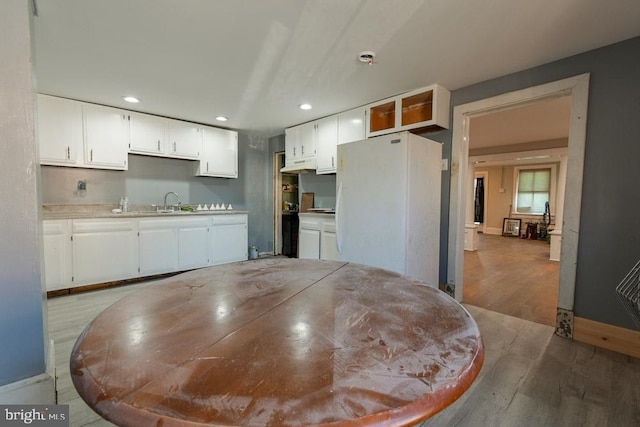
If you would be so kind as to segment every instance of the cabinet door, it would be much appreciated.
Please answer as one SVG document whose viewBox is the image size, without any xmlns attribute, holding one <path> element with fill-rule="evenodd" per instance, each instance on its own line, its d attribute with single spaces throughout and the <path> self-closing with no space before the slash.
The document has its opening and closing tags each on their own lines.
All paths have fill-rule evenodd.
<svg viewBox="0 0 640 427">
<path fill-rule="evenodd" d="M 320 259 L 320 230 L 315 230 L 305 229 L 301 228 L 299 232 L 299 245 L 298 243 L 299 257 L 301 259 Z"/>
<path fill-rule="evenodd" d="M 141 276 L 178 271 L 178 230 L 174 225 L 165 220 L 140 220 L 139 224 L 138 243 L 139 265 L 139 272 Z"/>
<path fill-rule="evenodd" d="M 297 126 L 297 133 L 298 131 L 296 149 L 298 153 L 294 153 L 294 157 L 301 158 L 299 159 L 314 157 L 316 154 L 316 122 L 311 122 Z"/>
<path fill-rule="evenodd" d="M 89 220 L 74 220 L 72 241 L 73 253 L 73 281 L 75 286 L 106 282 L 127 279 L 137 276 L 138 264 L 137 237 L 133 221 L 123 220 L 107 220 L 103 221 Z"/>
<path fill-rule="evenodd" d="M 167 135 L 167 120 L 163 118 L 151 115 L 136 113 L 129 113 L 129 152 L 138 154 L 157 155 L 164 155 Z"/>
<path fill-rule="evenodd" d="M 201 156 L 196 171 L 196 175 L 203 176 L 210 176 L 232 178 L 238 178 L 238 137 L 237 132 L 210 127 L 203 127 L 202 132 L 203 144 Z"/>
<path fill-rule="evenodd" d="M 320 259 L 327 260 L 336 260 L 338 259 L 336 235 L 335 231 L 323 231 L 321 236 L 321 240 L 320 244 L 321 250 Z"/>
<path fill-rule="evenodd" d="M 389 100 L 381 101 L 368 107 L 368 124 L 366 128 L 367 137 L 371 137 L 381 135 L 395 131 L 399 126 L 397 119 L 399 115 L 397 112 L 398 106 L 398 99 L 393 99 Z"/>
<path fill-rule="evenodd" d="M 366 109 L 361 107 L 338 114 L 338 145 L 365 139 L 365 127 Z"/>
<path fill-rule="evenodd" d="M 40 155 L 40 163 L 47 165 L 80 166 L 82 162 L 83 134 L 82 113 L 82 103 L 74 101 L 45 95 L 38 95 L 38 132 Z"/>
<path fill-rule="evenodd" d="M 71 261 L 71 240 L 70 225 L 68 220 L 45 220 L 43 223 L 44 274 L 47 291 L 72 287 L 71 286 L 72 266 Z"/>
<path fill-rule="evenodd" d="M 315 126 L 317 169 L 317 174 L 336 173 L 337 155 L 338 121 L 337 116 L 331 116 L 317 121 Z"/>
<path fill-rule="evenodd" d="M 209 246 L 210 239 L 208 221 L 202 222 L 200 224 L 186 227 L 181 227 L 179 231 L 179 266 L 180 270 L 204 267 L 209 264 L 209 255 L 210 251 Z"/>
<path fill-rule="evenodd" d="M 202 135 L 200 127 L 193 123 L 184 122 L 176 120 L 168 120 L 168 137 L 169 146 L 167 152 L 169 156 L 173 157 L 189 159 L 198 159 L 202 148 Z"/>
<path fill-rule="evenodd" d="M 298 158 L 296 154 L 299 152 L 298 143 L 298 131 L 297 127 L 293 127 L 285 129 L 285 165 L 288 166 L 292 164 L 294 160 Z"/>
<path fill-rule="evenodd" d="M 83 104 L 85 140 L 85 165 L 89 167 L 126 170 L 127 166 L 128 144 L 128 120 L 127 113 L 123 110 L 90 104 Z"/>
<path fill-rule="evenodd" d="M 323 219 L 323 223 L 322 227 L 320 247 L 320 259 L 327 260 L 338 260 L 337 244 L 335 228 L 335 219 L 331 216 L 332 217 L 328 217 Z"/>
<path fill-rule="evenodd" d="M 248 260 L 248 238 L 247 215 L 220 215 L 213 217 L 212 254 L 212 264 L 216 265 L 225 263 Z"/>
</svg>

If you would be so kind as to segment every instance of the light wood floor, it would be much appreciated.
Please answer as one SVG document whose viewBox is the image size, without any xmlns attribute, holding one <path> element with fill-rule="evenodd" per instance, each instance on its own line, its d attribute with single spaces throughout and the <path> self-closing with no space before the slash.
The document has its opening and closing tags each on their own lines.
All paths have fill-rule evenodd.
<svg viewBox="0 0 640 427">
<path fill-rule="evenodd" d="M 464 283 L 463 302 L 497 312 L 555 327 L 558 292 L 559 262 L 549 260 L 549 243 L 538 240 L 527 240 L 511 237 L 479 234 L 479 249 L 473 252 L 465 251 L 464 262 Z"/>
<path fill-rule="evenodd" d="M 555 336 L 551 327 L 471 306 L 465 305 L 479 325 L 486 348 L 484 365 L 476 382 L 457 402 L 422 425 L 427 426 L 635 426 L 640 425 L 640 360 Z M 111 426 L 89 408 L 78 396 L 71 382 L 69 371 L 70 352 L 76 339 L 87 324 L 101 311 L 117 300 L 142 287 L 153 286 L 154 282 L 145 283 L 48 299 L 49 333 L 55 344 L 59 404 L 70 404 L 70 426 Z"/>
</svg>

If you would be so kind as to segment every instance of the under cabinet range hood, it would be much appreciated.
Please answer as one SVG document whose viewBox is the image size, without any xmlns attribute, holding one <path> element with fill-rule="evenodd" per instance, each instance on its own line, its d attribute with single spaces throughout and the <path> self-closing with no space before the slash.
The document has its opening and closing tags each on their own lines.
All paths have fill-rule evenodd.
<svg viewBox="0 0 640 427">
<path fill-rule="evenodd" d="M 280 172 L 287 173 L 306 173 L 310 171 L 315 171 L 317 167 L 316 161 L 315 157 L 311 158 L 296 160 L 287 165 L 280 170 Z"/>
</svg>

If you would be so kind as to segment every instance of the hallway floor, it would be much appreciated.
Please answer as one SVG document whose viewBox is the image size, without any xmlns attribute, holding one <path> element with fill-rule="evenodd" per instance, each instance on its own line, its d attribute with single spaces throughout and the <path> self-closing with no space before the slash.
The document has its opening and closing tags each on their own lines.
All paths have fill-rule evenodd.
<svg viewBox="0 0 640 427">
<path fill-rule="evenodd" d="M 555 327 L 560 263 L 549 259 L 549 244 L 545 241 L 479 234 L 479 249 L 473 252 L 465 251 L 464 262 L 464 285 L 463 302 L 475 306 L 522 319 Z"/>
</svg>

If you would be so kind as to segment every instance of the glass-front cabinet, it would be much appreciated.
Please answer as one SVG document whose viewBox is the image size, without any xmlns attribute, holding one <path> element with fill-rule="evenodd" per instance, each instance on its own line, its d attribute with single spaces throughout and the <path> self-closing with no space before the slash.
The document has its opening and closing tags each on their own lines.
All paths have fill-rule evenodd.
<svg viewBox="0 0 640 427">
<path fill-rule="evenodd" d="M 432 85 L 368 105 L 368 115 L 367 137 L 372 137 L 390 133 L 408 130 L 428 130 L 438 128 L 449 128 L 449 117 L 450 91 L 439 85 Z"/>
</svg>

